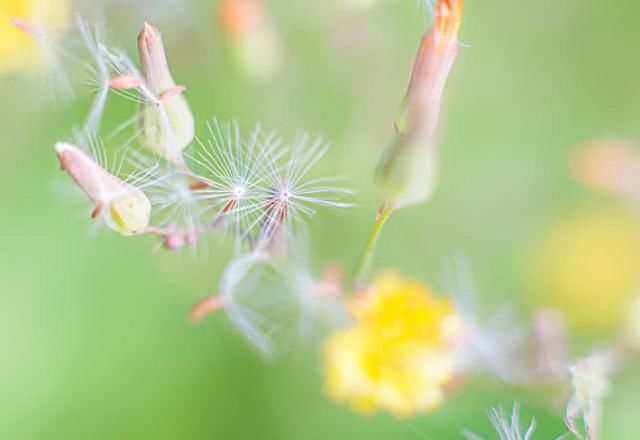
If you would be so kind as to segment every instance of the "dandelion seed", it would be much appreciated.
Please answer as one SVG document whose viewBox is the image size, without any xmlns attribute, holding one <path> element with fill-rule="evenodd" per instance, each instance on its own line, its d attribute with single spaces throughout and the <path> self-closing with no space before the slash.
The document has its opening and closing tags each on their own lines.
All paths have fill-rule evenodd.
<svg viewBox="0 0 640 440">
<path fill-rule="evenodd" d="M 271 258 L 267 253 L 255 252 L 235 258 L 225 269 L 220 284 L 220 301 L 224 306 L 224 311 L 237 329 L 262 356 L 271 360 L 278 352 L 291 344 L 304 314 L 303 301 L 305 286 L 297 284 L 295 277 L 291 277 L 288 269 Z"/>
<path fill-rule="evenodd" d="M 153 214 L 151 220 L 151 224 L 146 231 L 162 238 L 162 243 L 168 250 L 178 250 L 187 245 L 195 244 L 202 235 L 213 230 L 207 227 L 204 217 L 207 209 L 197 196 L 195 186 L 203 183 L 196 180 L 194 175 L 188 171 L 177 170 L 170 164 L 157 158 L 150 157 L 142 152 L 130 152 L 128 156 L 128 163 L 138 172 L 146 169 L 148 176 L 145 191 L 153 207 Z"/>
<path fill-rule="evenodd" d="M 438 125 L 444 88 L 457 54 L 458 46 L 457 36 L 462 16 L 462 0 L 438 0 L 435 9 L 435 20 L 431 30 L 427 32 L 423 38 L 417 55 L 405 100 L 403 112 L 395 124 L 398 137 L 387 149 L 380 160 L 376 172 L 376 181 L 387 202 L 401 207 L 421 202 L 429 198 L 435 186 L 437 149 L 436 130 Z"/>
<path fill-rule="evenodd" d="M 420 283 L 405 280 L 396 273 L 388 272 L 378 276 L 368 290 L 355 297 L 350 307 L 355 325 L 332 335 L 325 344 L 326 375 L 325 390 L 332 399 L 348 405 L 359 412 L 370 413 L 379 410 L 388 411 L 399 417 L 405 417 L 428 411 L 439 405 L 443 399 L 443 388 L 450 380 L 453 373 L 454 361 L 453 347 L 458 336 L 459 318 L 450 302 L 434 297 L 429 287 Z"/>
<path fill-rule="evenodd" d="M 7 72 L 21 70 L 47 73 L 47 79 L 53 82 L 47 85 L 49 89 L 61 93 L 62 98 L 74 95 L 66 74 L 61 59 L 65 54 L 65 50 L 57 44 L 65 30 L 69 27 L 71 6 L 70 2 L 66 0 L 18 0 L 1 3 L 0 8 L 0 72 Z"/>
<path fill-rule="evenodd" d="M 311 218 L 315 213 L 315 207 L 344 208 L 352 207 L 352 204 L 340 201 L 340 196 L 351 194 L 351 190 L 332 184 L 341 179 L 333 177 L 305 180 L 309 172 L 326 153 L 330 147 L 319 139 L 309 143 L 309 136 L 305 134 L 299 134 L 289 151 L 287 160 L 278 170 L 272 170 L 265 199 L 262 203 L 262 211 L 258 219 L 260 227 L 260 231 L 256 243 L 256 248 L 263 249 L 271 247 L 286 246 L 286 242 L 296 235 L 295 228 L 305 223 L 305 218 Z"/>
<path fill-rule="evenodd" d="M 314 215 L 313 205 L 340 208 L 352 205 L 338 201 L 338 195 L 350 194 L 350 190 L 331 185 L 335 178 L 320 178 L 304 181 L 306 176 L 327 150 L 327 146 L 318 140 L 308 147 L 306 136 L 301 136 L 288 151 L 280 147 L 282 142 L 273 135 L 263 135 L 258 126 L 245 140 L 237 124 L 226 124 L 215 121 L 208 126 L 211 136 L 207 145 L 200 143 L 200 149 L 189 159 L 200 168 L 195 179 L 208 183 L 206 187 L 196 192 L 198 198 L 210 206 L 216 217 L 216 221 L 225 226 L 240 238 L 240 242 L 251 242 L 254 249 L 263 250 L 281 245 L 291 238 L 297 225 L 304 221 L 304 216 Z"/>
<path fill-rule="evenodd" d="M 536 427 L 536 422 L 533 417 L 524 434 L 522 431 L 519 414 L 519 407 L 517 403 L 514 403 L 510 418 L 502 407 L 492 408 L 489 412 L 489 418 L 493 426 L 497 433 L 500 440 L 531 440 Z M 465 437 L 469 440 L 482 440 L 482 437 L 470 432 L 464 431 Z"/>
<path fill-rule="evenodd" d="M 111 83 L 109 64 L 106 54 L 102 27 L 96 25 L 93 29 L 77 15 L 76 23 L 81 35 L 86 49 L 90 55 L 93 62 L 85 64 L 91 76 L 91 83 L 97 90 L 92 107 L 86 120 L 84 127 L 85 132 L 90 136 L 97 136 L 100 123 L 105 106 Z"/>
<path fill-rule="evenodd" d="M 304 247 L 299 245 L 284 258 L 278 258 L 263 252 L 253 252 L 239 256 L 230 262 L 224 272 L 220 282 L 219 295 L 212 295 L 204 298 L 193 307 L 190 314 L 192 321 L 198 322 L 210 313 L 223 310 L 240 333 L 264 358 L 271 359 L 298 340 L 308 340 L 329 325 L 332 329 L 350 322 L 343 312 L 342 303 L 339 293 L 342 288 L 339 274 L 334 267 L 324 273 L 320 280 L 314 279 L 306 263 L 307 259 Z"/>
<path fill-rule="evenodd" d="M 126 182 L 109 173 L 81 149 L 73 145 L 59 142 L 55 147 L 62 169 L 66 171 L 94 204 L 95 208 L 91 215 L 92 218 L 102 218 L 108 227 L 124 236 L 136 235 L 144 232 L 148 224 L 151 210 L 151 205 L 145 194 L 136 186 Z"/>
<path fill-rule="evenodd" d="M 194 189 L 195 196 L 213 216 L 213 222 L 226 229 L 237 238 L 238 246 L 253 239 L 256 219 L 260 211 L 266 185 L 267 171 L 277 168 L 276 162 L 282 154 L 277 151 L 278 144 L 270 141 L 270 136 L 263 142 L 258 125 L 246 140 L 242 135 L 238 123 L 222 123 L 215 120 L 208 125 L 210 136 L 206 144 L 200 142 L 197 150 L 187 157 L 197 171 L 194 179 L 199 182 Z"/>
</svg>

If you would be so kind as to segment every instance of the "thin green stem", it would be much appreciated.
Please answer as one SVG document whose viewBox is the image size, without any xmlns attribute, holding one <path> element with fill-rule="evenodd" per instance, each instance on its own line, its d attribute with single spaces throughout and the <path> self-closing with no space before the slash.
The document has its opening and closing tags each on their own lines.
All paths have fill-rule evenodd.
<svg viewBox="0 0 640 440">
<path fill-rule="evenodd" d="M 356 266 L 354 273 L 352 284 L 354 290 L 357 290 L 364 285 L 369 277 L 378 240 L 384 225 L 395 209 L 394 205 L 386 203 L 379 208 L 374 225 Z"/>
</svg>

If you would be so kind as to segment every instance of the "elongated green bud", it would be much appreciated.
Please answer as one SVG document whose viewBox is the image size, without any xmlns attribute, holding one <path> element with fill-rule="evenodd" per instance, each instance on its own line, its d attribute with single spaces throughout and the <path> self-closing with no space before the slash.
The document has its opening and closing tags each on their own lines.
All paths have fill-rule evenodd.
<svg viewBox="0 0 640 440">
<path fill-rule="evenodd" d="M 388 203 L 401 207 L 419 203 L 426 200 L 432 195 L 436 182 L 437 158 L 437 131 L 444 88 L 457 54 L 458 42 L 457 37 L 462 15 L 462 0 L 438 0 L 435 9 L 436 13 L 434 25 L 423 37 L 415 62 L 402 113 L 395 125 L 398 136 L 387 149 L 380 160 L 376 172 L 376 184 Z"/>
</svg>

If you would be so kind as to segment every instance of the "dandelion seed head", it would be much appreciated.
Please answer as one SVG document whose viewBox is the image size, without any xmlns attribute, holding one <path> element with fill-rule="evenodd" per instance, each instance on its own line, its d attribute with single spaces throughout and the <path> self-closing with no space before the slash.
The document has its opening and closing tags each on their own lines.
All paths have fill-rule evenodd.
<svg viewBox="0 0 640 440">
<path fill-rule="evenodd" d="M 244 243 L 253 243 L 253 248 L 265 250 L 276 241 L 290 241 L 296 228 L 315 212 L 312 206 L 347 207 L 352 205 L 338 201 L 338 195 L 349 194 L 349 190 L 328 184 L 339 179 L 331 178 L 321 178 L 306 180 L 306 176 L 326 151 L 327 146 L 320 141 L 307 146 L 308 136 L 299 137 L 291 148 L 284 148 L 281 140 L 275 134 L 263 132 L 259 125 L 247 136 L 243 136 L 237 123 L 227 123 L 214 120 L 209 126 L 210 137 L 206 143 L 199 141 L 199 148 L 187 158 L 195 165 L 197 178 L 208 183 L 207 187 L 197 191 L 197 197 L 215 213 L 217 222 L 224 225 Z"/>
<path fill-rule="evenodd" d="M 491 408 L 488 413 L 489 419 L 500 440 L 531 440 L 536 427 L 536 420 L 533 418 L 524 432 L 522 430 L 519 412 L 519 405 L 514 403 L 513 408 L 509 416 L 502 407 Z M 482 440 L 482 437 L 470 432 L 464 431 L 465 437 L 469 440 Z"/>
</svg>

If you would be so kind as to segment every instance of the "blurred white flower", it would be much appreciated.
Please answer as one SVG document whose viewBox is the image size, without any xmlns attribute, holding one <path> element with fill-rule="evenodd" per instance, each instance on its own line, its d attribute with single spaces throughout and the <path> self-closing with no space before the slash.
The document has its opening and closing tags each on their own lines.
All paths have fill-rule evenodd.
<svg viewBox="0 0 640 440">
<path fill-rule="evenodd" d="M 599 436 L 603 400 L 610 392 L 610 376 L 617 366 L 618 361 L 614 352 L 610 350 L 593 353 L 587 357 L 580 360 L 570 367 L 570 371 L 573 388 L 573 394 L 567 403 L 565 419 L 568 428 L 576 437 L 591 440 L 597 440 Z"/>
<path fill-rule="evenodd" d="M 528 359 L 527 346 L 527 329 L 518 320 L 511 308 L 504 306 L 486 320 L 482 318 L 477 295 L 472 276 L 466 260 L 460 256 L 456 256 L 451 263 L 445 266 L 441 290 L 450 294 L 455 302 L 457 311 L 461 316 L 462 328 L 460 341 L 457 352 L 457 369 L 462 373 L 468 373 L 474 370 L 491 373 L 506 382 L 517 383 L 526 382 L 530 376 L 530 370 L 527 364 Z"/>
</svg>

